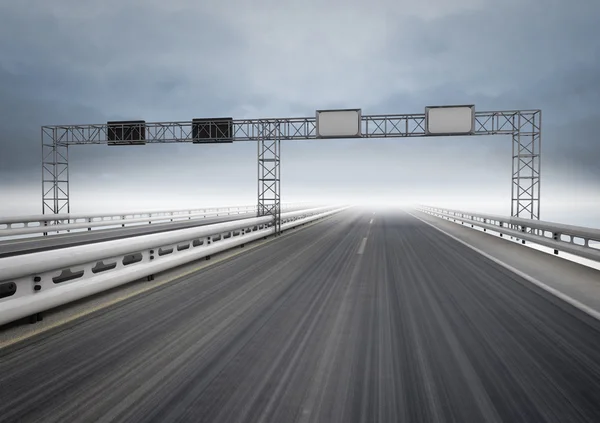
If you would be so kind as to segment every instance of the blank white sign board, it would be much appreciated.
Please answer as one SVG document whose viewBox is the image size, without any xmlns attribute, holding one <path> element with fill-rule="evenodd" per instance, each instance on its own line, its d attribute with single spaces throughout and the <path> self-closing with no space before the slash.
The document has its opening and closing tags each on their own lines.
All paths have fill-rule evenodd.
<svg viewBox="0 0 600 423">
<path fill-rule="evenodd" d="M 341 138 L 346 137 L 356 137 L 361 135 L 361 109 L 354 109 L 352 110 L 322 110 L 316 112 L 316 119 L 317 137 L 323 137 Z"/>
<path fill-rule="evenodd" d="M 430 135 L 447 135 L 470 134 L 474 131 L 474 106 L 451 106 L 447 107 L 426 107 L 426 132 Z"/>
</svg>

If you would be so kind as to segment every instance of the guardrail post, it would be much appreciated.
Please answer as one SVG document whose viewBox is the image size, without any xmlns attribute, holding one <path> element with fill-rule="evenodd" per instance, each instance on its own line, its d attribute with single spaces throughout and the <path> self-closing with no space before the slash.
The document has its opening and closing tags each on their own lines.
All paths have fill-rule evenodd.
<svg viewBox="0 0 600 423">
<path fill-rule="evenodd" d="M 29 322 L 30 324 L 34 324 L 38 322 L 43 320 L 43 316 L 41 312 L 40 313 L 36 313 L 30 316 L 29 318 Z"/>
</svg>

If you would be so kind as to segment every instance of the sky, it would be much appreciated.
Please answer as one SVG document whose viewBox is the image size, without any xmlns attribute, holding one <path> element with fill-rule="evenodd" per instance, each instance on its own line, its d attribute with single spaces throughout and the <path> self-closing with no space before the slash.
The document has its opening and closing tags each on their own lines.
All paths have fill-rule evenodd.
<svg viewBox="0 0 600 423">
<path fill-rule="evenodd" d="M 0 0 L 0 215 L 41 213 L 41 166 L 40 125 L 102 123 L 109 120 L 184 121 L 197 117 L 253 118 L 314 116 L 316 109 L 361 108 L 364 114 L 423 113 L 426 105 L 475 104 L 476 110 L 543 110 L 542 146 L 541 219 L 600 227 L 600 139 L 596 133 L 600 117 L 600 2 L 596 0 L 435 0 L 305 1 L 263 0 L 106 0 L 99 2 L 76 0 Z M 376 203 L 418 203 L 502 214 L 510 214 L 511 144 L 509 136 L 476 137 L 290 141 L 282 143 L 282 201 L 342 201 Z M 193 207 L 203 205 L 252 204 L 256 202 L 256 144 L 236 143 L 227 145 L 157 145 L 138 147 L 77 146 L 70 149 L 71 212 Z"/>
</svg>

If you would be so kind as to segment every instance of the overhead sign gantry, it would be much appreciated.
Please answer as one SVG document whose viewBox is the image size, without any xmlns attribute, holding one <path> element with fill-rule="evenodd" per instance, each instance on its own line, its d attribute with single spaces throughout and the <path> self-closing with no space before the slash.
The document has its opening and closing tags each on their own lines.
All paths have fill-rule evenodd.
<svg viewBox="0 0 600 423">
<path fill-rule="evenodd" d="M 280 141 L 285 140 L 364 138 L 386 138 L 481 135 L 509 135 L 512 140 L 511 216 L 538 219 L 540 215 L 541 110 L 492 111 L 478 112 L 473 105 L 428 106 L 422 114 L 363 115 L 361 109 L 317 110 L 315 117 L 257 119 L 201 118 L 180 122 L 115 121 L 94 125 L 59 125 L 42 127 L 42 213 L 70 213 L 69 189 L 68 152 L 69 146 L 90 144 L 127 145 L 142 145 L 156 143 L 227 143 L 251 141 L 258 143 L 258 192 L 257 199 L 259 215 L 271 215 L 275 217 L 276 230 L 279 231 L 280 203 Z"/>
</svg>

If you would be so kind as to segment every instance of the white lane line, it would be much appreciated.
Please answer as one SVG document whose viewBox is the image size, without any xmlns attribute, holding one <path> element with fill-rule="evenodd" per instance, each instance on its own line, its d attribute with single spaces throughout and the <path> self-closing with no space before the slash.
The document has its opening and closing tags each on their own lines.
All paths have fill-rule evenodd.
<svg viewBox="0 0 600 423">
<path fill-rule="evenodd" d="M 361 242 L 358 252 L 359 255 L 362 255 L 364 252 L 366 246 L 367 238 L 368 237 L 364 237 Z"/>
<path fill-rule="evenodd" d="M 551 294 L 575 307 L 594 318 L 600 321 L 600 312 L 561 292 L 547 285 L 535 278 L 492 256 L 489 254 L 471 245 L 455 236 L 409 212 L 410 215 L 432 227 L 464 245 L 469 248 L 498 264 Z"/>
<path fill-rule="evenodd" d="M 372 224 L 373 223 L 373 219 L 371 219 L 369 224 Z"/>
</svg>

